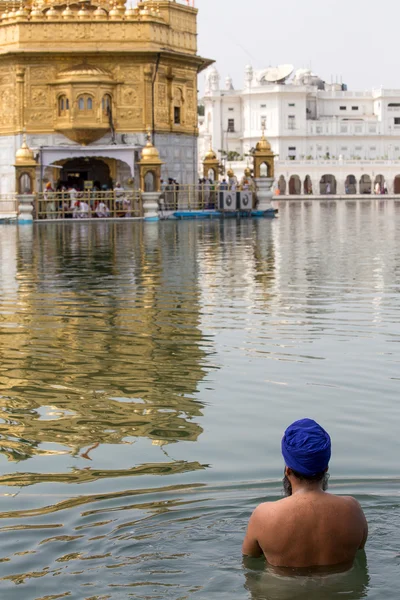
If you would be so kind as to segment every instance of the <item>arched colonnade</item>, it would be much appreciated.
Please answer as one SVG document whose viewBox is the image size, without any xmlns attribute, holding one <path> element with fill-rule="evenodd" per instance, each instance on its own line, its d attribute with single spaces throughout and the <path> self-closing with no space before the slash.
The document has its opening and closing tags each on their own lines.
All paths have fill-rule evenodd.
<svg viewBox="0 0 400 600">
<path fill-rule="evenodd" d="M 320 176 L 322 177 L 307 175 L 303 177 L 297 174 L 293 174 L 287 177 L 283 175 L 278 176 L 276 183 L 276 193 L 280 195 L 358 195 L 381 194 L 386 193 L 400 195 L 400 173 L 393 178 L 386 177 L 382 174 L 373 175 L 365 174 L 358 176 L 350 173 L 344 178 L 338 178 L 333 174 L 327 173 Z"/>
</svg>

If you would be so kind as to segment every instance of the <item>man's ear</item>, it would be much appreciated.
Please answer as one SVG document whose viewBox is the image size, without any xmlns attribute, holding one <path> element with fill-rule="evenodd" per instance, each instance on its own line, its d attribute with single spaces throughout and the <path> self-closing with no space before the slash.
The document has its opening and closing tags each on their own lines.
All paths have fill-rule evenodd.
<svg viewBox="0 0 400 600">
<path fill-rule="evenodd" d="M 286 465 L 284 473 L 288 477 L 290 477 L 292 474 L 292 470 L 288 467 Z"/>
</svg>

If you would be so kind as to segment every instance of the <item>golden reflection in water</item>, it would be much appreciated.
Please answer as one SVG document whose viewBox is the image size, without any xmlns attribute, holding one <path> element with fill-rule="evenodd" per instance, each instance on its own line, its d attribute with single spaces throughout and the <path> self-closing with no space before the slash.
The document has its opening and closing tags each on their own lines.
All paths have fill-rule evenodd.
<svg viewBox="0 0 400 600">
<path fill-rule="evenodd" d="M 161 446 L 176 441 L 195 441 L 203 430 L 199 423 L 204 405 L 196 399 L 197 387 L 207 371 L 205 341 L 199 326 L 199 288 L 195 237 L 193 228 L 162 227 L 157 224 L 66 223 L 34 227 L 31 240 L 22 227 L 18 229 L 15 249 L 17 290 L 12 300 L 5 294 L 0 302 L 0 438 L 1 450 L 10 460 L 19 461 L 38 454 L 79 453 L 86 459 L 101 444 L 131 443 L 142 436 Z M 202 467 L 191 462 L 191 469 Z M 107 474 L 118 476 L 119 470 Z M 177 463 L 176 470 L 185 468 Z"/>
</svg>

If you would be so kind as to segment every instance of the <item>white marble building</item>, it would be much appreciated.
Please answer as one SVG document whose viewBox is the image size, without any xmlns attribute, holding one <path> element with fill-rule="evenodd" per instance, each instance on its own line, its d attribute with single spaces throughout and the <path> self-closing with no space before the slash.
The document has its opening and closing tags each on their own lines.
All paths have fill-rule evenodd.
<svg viewBox="0 0 400 600">
<path fill-rule="evenodd" d="M 400 194 L 400 90 L 374 89 L 363 91 L 348 91 L 347 86 L 340 83 L 327 83 L 307 69 L 299 69 L 284 81 L 268 83 L 268 70 L 256 71 L 250 66 L 246 67 L 242 89 L 235 89 L 229 76 L 222 86 L 218 70 L 213 66 L 207 70 L 204 102 L 204 117 L 200 117 L 199 161 L 211 145 L 227 168 L 231 166 L 239 178 L 250 161 L 249 154 L 260 138 L 263 122 L 266 128 L 266 135 L 276 155 L 276 182 L 282 194 L 328 194 L 344 194 L 373 193 L 379 186 L 386 186 L 389 193 Z"/>
</svg>

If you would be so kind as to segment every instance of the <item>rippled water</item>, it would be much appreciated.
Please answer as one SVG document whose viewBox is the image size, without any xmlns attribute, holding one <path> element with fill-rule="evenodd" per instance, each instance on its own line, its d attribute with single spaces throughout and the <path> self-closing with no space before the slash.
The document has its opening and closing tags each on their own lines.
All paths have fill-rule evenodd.
<svg viewBox="0 0 400 600">
<path fill-rule="evenodd" d="M 110 223 L 42 223 L 32 228 L 0 225 L 0 599 L 46 600 L 55 599 L 211 599 L 244 600 L 398 598 L 400 558 L 399 434 L 400 334 L 400 202 L 370 200 L 353 202 L 281 202 L 279 219 L 216 222 Z M 282 431 L 294 418 L 315 417 L 330 431 L 333 439 L 331 490 L 355 495 L 361 501 L 371 525 L 366 555 L 360 554 L 353 570 L 345 575 L 309 579 L 281 578 L 268 571 L 262 561 L 241 560 L 241 544 L 249 514 L 259 501 L 280 498 L 283 465 L 279 450 Z"/>
</svg>

